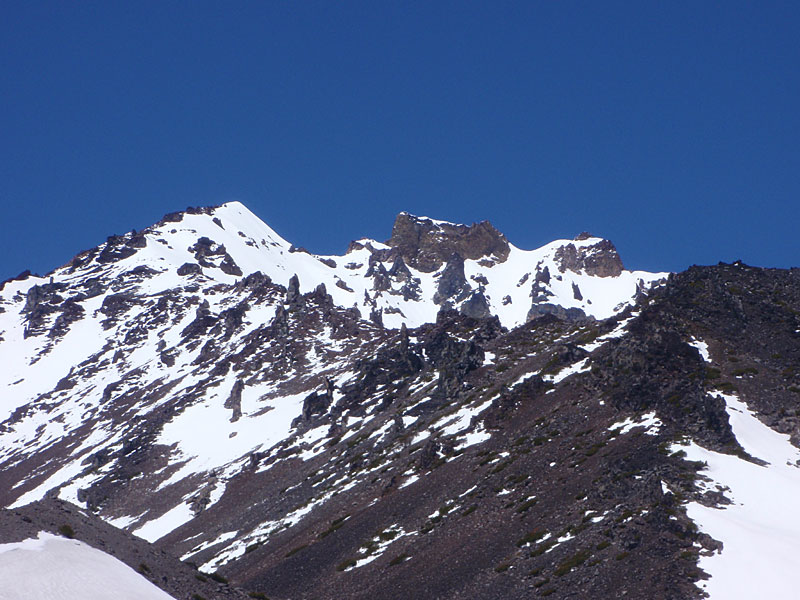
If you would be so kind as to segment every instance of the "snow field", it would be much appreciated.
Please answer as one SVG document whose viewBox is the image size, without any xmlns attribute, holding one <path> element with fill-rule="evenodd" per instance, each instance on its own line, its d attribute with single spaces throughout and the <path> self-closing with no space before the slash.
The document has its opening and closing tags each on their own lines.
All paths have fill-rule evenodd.
<svg viewBox="0 0 800 600">
<path fill-rule="evenodd" d="M 70 540 L 40 531 L 38 538 L 10 544 L 0 544 L 0 600 L 107 600 L 112 597 L 116 600 L 175 600 L 171 597 L 125 564 L 110 555 L 76 540 Z"/>
<path fill-rule="evenodd" d="M 765 425 L 734 395 L 718 393 L 725 401 L 732 429 L 743 448 L 751 455 L 768 463 L 762 466 L 735 456 L 707 450 L 694 443 L 672 447 L 685 451 L 689 460 L 702 461 L 708 465 L 701 473 L 711 480 L 700 484 L 706 489 L 722 490 L 733 503 L 714 508 L 691 502 L 686 506 L 688 515 L 702 531 L 723 543 L 722 551 L 699 559 L 699 565 L 711 578 L 698 584 L 714 600 L 750 600 L 754 598 L 797 598 L 796 574 L 800 572 L 800 517 L 797 510 L 797 500 L 800 496 L 800 451 L 789 442 L 788 436 L 776 432 Z"/>
</svg>

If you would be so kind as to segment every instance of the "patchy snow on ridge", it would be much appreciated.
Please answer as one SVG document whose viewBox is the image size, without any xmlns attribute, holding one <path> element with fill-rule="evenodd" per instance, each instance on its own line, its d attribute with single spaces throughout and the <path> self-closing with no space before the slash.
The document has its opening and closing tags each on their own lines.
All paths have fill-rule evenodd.
<svg viewBox="0 0 800 600">
<path fill-rule="evenodd" d="M 642 415 L 635 419 L 629 417 L 622 421 L 614 423 L 609 427 L 609 431 L 618 431 L 619 434 L 625 434 L 638 427 L 645 427 L 644 433 L 650 435 L 656 435 L 663 425 L 662 421 L 657 417 L 655 412 L 651 411 Z"/>
<path fill-rule="evenodd" d="M 557 384 L 572 375 L 588 372 L 591 368 L 588 365 L 589 358 L 586 358 L 564 368 L 554 375 L 546 374 L 543 376 L 543 380 Z"/>
<path fill-rule="evenodd" d="M 551 278 L 547 287 L 553 295 L 547 301 L 568 308 L 579 308 L 588 315 L 600 319 L 608 318 L 633 303 L 639 280 L 649 286 L 666 277 L 668 273 L 652 273 L 641 271 L 624 271 L 615 277 L 601 277 L 570 271 L 560 272 L 556 256 L 557 249 L 569 244 L 580 248 L 600 243 L 602 238 L 589 238 L 585 240 L 557 240 L 535 250 L 523 250 L 509 243 L 510 252 L 507 259 L 490 267 L 482 267 L 479 260 L 465 260 L 465 274 L 468 281 L 481 276 L 486 278 L 485 294 L 491 310 L 506 327 L 514 327 L 526 322 L 531 305 L 531 287 L 537 267 L 550 270 Z M 580 290 L 583 297 L 580 301 L 574 297 L 573 284 Z M 508 301 L 502 301 L 507 295 Z"/>
</svg>

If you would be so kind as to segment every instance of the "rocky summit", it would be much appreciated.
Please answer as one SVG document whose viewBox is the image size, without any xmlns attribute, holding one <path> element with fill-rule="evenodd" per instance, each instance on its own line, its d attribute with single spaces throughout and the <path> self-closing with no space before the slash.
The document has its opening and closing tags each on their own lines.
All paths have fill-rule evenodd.
<svg viewBox="0 0 800 600">
<path fill-rule="evenodd" d="M 0 285 L 0 526 L 0 552 L 47 532 L 79 540 L 119 559 L 172 598 L 368 599 L 793 598 L 800 529 L 795 510 L 800 488 L 800 271 L 721 264 L 670 274 L 626 270 L 612 242 L 586 233 L 532 250 L 518 249 L 487 221 L 468 226 L 400 213 L 387 242 L 356 239 L 342 256 L 319 256 L 286 241 L 238 202 L 170 214 L 143 231 L 114 236 L 43 277 L 26 272 Z"/>
</svg>

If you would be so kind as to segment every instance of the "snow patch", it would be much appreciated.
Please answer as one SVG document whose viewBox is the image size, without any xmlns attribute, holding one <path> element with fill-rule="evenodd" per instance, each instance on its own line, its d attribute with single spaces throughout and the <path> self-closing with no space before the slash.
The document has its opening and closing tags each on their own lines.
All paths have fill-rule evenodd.
<svg viewBox="0 0 800 600">
<path fill-rule="evenodd" d="M 703 341 L 699 340 L 693 337 L 692 340 L 689 344 L 690 345 L 698 350 L 701 356 L 705 362 L 711 362 L 710 355 L 708 349 L 708 344 Z"/>
<path fill-rule="evenodd" d="M 655 412 L 651 411 L 642 415 L 636 419 L 630 417 L 611 425 L 607 430 L 612 431 L 619 430 L 618 433 L 623 434 L 627 433 L 638 427 L 645 427 L 644 433 L 648 435 L 657 435 L 663 424 L 657 416 Z"/>
<path fill-rule="evenodd" d="M 37 538 L 10 544 L 0 544 L 0 579 L 3 583 L 0 592 L 1 600 L 29 600 L 36 599 L 59 600 L 108 600 L 111 596 L 116 600 L 174 600 L 172 596 L 161 590 L 121 561 L 80 541 L 66 539 L 41 531 Z"/>
</svg>

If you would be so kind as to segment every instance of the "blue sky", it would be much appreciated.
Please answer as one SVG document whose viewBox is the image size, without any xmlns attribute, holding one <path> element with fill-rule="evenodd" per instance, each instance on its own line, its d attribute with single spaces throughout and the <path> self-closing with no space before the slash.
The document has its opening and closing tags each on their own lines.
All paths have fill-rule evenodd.
<svg viewBox="0 0 800 600">
<path fill-rule="evenodd" d="M 174 209 L 240 200 L 288 240 L 320 253 L 342 253 L 351 238 L 388 238 L 394 216 L 403 210 L 459 222 L 490 220 L 517 245 L 528 249 L 587 230 L 614 240 L 628 267 L 664 271 L 739 259 L 758 266 L 800 266 L 800 43 L 800 4 L 793 2 L 346 2 L 17 2 L 4 3 L 0 29 L 0 280 L 28 268 L 44 273 L 112 234 L 147 226 Z"/>
</svg>

